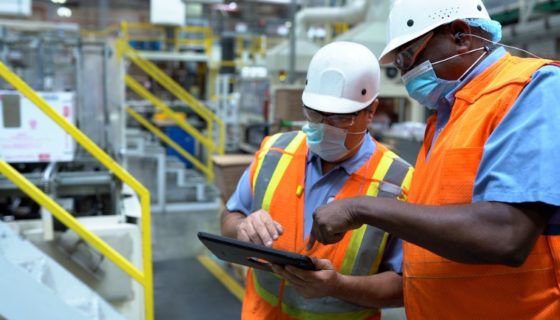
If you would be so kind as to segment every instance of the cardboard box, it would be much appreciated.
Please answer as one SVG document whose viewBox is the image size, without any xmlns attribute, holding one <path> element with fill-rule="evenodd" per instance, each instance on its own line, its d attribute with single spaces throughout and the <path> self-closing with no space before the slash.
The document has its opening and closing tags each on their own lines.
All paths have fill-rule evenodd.
<svg viewBox="0 0 560 320">
<path fill-rule="evenodd" d="M 230 155 L 214 155 L 213 157 L 215 178 L 215 183 L 220 191 L 222 200 L 226 203 L 235 190 L 238 182 L 244 171 L 251 163 L 255 155 L 239 154 L 232 154 Z"/>
<path fill-rule="evenodd" d="M 302 110 L 302 98 L 303 88 L 278 88 L 275 92 L 274 103 L 275 101 L 274 110 L 274 123 L 282 120 L 297 121 L 301 121 L 305 120 Z"/>
</svg>

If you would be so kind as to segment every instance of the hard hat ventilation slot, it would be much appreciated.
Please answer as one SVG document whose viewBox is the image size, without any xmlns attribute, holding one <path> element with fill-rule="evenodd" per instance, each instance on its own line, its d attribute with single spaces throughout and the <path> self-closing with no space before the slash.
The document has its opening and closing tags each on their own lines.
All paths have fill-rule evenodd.
<svg viewBox="0 0 560 320">
<path fill-rule="evenodd" d="M 478 5 L 477 6 L 478 11 L 482 11 L 482 7 L 480 4 Z"/>
<path fill-rule="evenodd" d="M 362 93 L 363 96 L 365 96 L 367 92 L 366 88 L 365 90 L 364 88 L 361 93 Z"/>
<path fill-rule="evenodd" d="M 453 15 L 457 14 L 460 10 L 460 9 L 459 5 L 455 7 L 451 7 L 444 9 L 442 9 L 429 15 L 428 17 L 433 20 L 443 20 L 447 18 L 449 18 Z"/>
<path fill-rule="evenodd" d="M 407 26 L 412 27 L 414 24 L 414 20 L 410 19 L 407 21 Z"/>
</svg>

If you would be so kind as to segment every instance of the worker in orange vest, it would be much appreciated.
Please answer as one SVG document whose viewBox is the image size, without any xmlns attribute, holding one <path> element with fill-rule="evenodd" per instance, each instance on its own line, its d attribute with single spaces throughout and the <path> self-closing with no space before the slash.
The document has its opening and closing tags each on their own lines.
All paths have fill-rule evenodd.
<svg viewBox="0 0 560 320">
<path fill-rule="evenodd" d="M 436 113 L 429 119 L 422 149 L 419 154 L 409 196 L 410 203 L 362 197 L 334 202 L 315 211 L 310 246 L 316 240 L 326 244 L 338 242 L 346 232 L 365 224 L 378 227 L 404 240 L 404 298 L 407 319 L 560 319 L 560 188 L 560 140 L 557 135 L 560 119 L 560 68 L 557 62 L 543 59 L 514 57 L 500 45 L 501 25 L 491 19 L 481 0 L 396 0 L 391 10 L 388 25 L 388 43 L 380 58 L 380 63 L 392 63 L 400 71 L 409 95 Z"/>
<path fill-rule="evenodd" d="M 254 269 L 248 272 L 241 319 L 380 319 L 380 306 L 402 306 L 401 248 L 400 240 L 377 228 L 366 226 L 348 233 L 338 244 L 327 246 L 318 244 L 308 253 L 305 246 L 312 224 L 312 213 L 316 208 L 329 202 L 354 196 L 384 197 L 406 200 L 413 168 L 371 137 L 367 130 L 378 104 L 380 70 L 376 57 L 364 45 L 348 42 L 335 42 L 320 49 L 314 56 L 308 69 L 306 85 L 302 96 L 303 104 L 302 111 L 308 122 L 301 131 L 281 133 L 265 138 L 253 162 L 243 175 L 222 216 L 222 233 L 227 236 L 294 252 L 312 255 L 317 271 L 310 271 L 289 267 L 272 266 L 275 273 Z"/>
</svg>

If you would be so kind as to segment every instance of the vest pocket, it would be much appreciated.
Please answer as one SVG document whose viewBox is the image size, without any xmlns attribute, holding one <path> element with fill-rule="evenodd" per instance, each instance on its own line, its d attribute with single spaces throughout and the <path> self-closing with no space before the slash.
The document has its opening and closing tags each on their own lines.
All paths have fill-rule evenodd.
<svg viewBox="0 0 560 320">
<path fill-rule="evenodd" d="M 444 205 L 449 204 L 456 204 L 471 203 L 472 201 L 475 178 L 482 158 L 483 150 L 482 146 L 473 148 L 460 148 L 450 149 L 445 152 L 443 159 L 440 186 L 440 191 L 438 196 L 440 204 Z"/>
</svg>

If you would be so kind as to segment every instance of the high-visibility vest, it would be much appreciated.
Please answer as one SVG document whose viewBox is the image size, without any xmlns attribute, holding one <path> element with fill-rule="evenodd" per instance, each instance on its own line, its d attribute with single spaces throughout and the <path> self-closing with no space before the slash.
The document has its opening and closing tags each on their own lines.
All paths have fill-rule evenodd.
<svg viewBox="0 0 560 320">
<path fill-rule="evenodd" d="M 347 232 L 342 241 L 334 245 L 326 245 L 316 244 L 312 251 L 305 250 L 304 231 L 304 183 L 308 148 L 305 134 L 301 132 L 291 132 L 275 135 L 264 140 L 251 169 L 250 174 L 254 202 L 253 211 L 263 209 L 269 212 L 273 219 L 283 225 L 284 233 L 274 242 L 273 247 L 330 260 L 338 272 L 348 275 L 370 275 L 376 273 L 381 262 L 388 236 L 384 231 L 370 226 L 364 226 L 351 232 Z M 297 293 L 290 285 L 273 273 L 252 269 L 248 275 L 241 319 L 379 319 L 379 310 L 360 306 L 332 297 L 313 299 L 307 299 Z M 340 199 L 361 195 L 382 196 L 406 199 L 413 170 L 409 165 L 383 146 L 377 143 L 376 150 L 362 167 L 352 174 L 334 199 Z"/>
<path fill-rule="evenodd" d="M 559 236 L 541 235 L 537 241 L 531 253 L 522 266 L 517 268 L 500 265 L 482 265 L 464 264 L 451 261 L 410 243 L 404 243 L 404 289 L 405 307 L 408 319 L 560 319 L 560 247 Z M 515 58 L 508 54 L 470 82 L 457 93 L 448 124 L 441 132 L 435 144 L 431 145 L 435 133 L 436 117 L 429 120 L 424 144 L 419 154 L 409 197 L 411 203 L 429 205 L 472 204 L 475 178 L 482 158 L 485 143 L 510 109 L 535 72 L 541 67 L 552 63 L 548 60 Z M 532 112 L 531 105 L 526 105 L 527 112 Z"/>
</svg>

